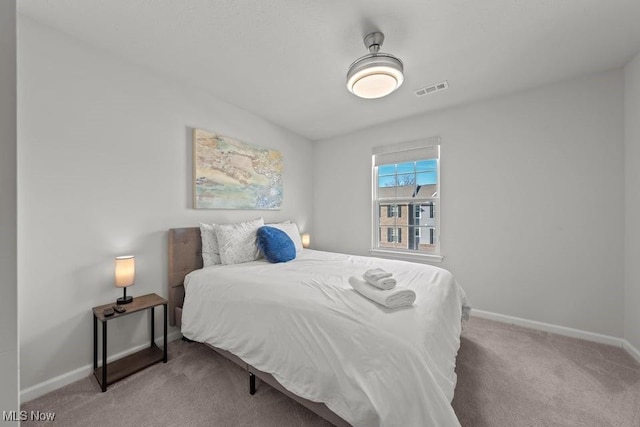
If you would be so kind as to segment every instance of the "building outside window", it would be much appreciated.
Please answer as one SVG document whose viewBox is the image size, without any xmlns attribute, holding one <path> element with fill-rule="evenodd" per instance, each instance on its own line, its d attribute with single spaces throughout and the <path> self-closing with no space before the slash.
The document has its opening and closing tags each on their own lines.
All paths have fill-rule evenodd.
<svg viewBox="0 0 640 427">
<path fill-rule="evenodd" d="M 438 144 L 430 145 L 423 142 L 424 146 L 419 146 L 420 143 L 412 143 L 405 149 L 401 146 L 379 147 L 373 157 L 373 212 L 372 253 L 383 252 L 388 255 L 400 255 L 405 254 L 429 256 L 434 255 L 441 259 L 439 255 L 439 221 L 440 199 L 439 179 L 440 171 L 440 148 Z"/>
</svg>

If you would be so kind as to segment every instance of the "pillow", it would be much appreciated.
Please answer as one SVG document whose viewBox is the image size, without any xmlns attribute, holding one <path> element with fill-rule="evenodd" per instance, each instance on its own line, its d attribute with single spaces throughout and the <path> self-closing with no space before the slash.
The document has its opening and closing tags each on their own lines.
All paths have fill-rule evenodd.
<svg viewBox="0 0 640 427">
<path fill-rule="evenodd" d="M 225 225 L 212 225 L 215 231 L 220 257 L 221 264 L 235 264 L 253 261 L 259 258 L 260 253 L 256 245 L 256 231 L 265 224 L 262 217 L 254 220 Z"/>
<path fill-rule="evenodd" d="M 277 228 L 270 226 L 263 226 L 258 229 L 257 234 L 257 243 L 258 247 L 264 255 L 267 260 L 272 263 L 286 262 L 295 259 L 296 255 L 296 249 L 292 240 L 287 233 Z"/>
<path fill-rule="evenodd" d="M 202 252 L 203 266 L 205 267 L 213 265 L 221 264 L 220 257 L 216 235 L 214 229 L 213 224 L 200 223 L 200 227 L 202 244 Z"/>
<path fill-rule="evenodd" d="M 295 246 L 297 252 L 303 250 L 303 248 L 299 230 L 295 222 L 284 222 L 282 223 L 269 224 L 268 226 L 279 229 L 287 234 L 293 242 Z"/>
</svg>

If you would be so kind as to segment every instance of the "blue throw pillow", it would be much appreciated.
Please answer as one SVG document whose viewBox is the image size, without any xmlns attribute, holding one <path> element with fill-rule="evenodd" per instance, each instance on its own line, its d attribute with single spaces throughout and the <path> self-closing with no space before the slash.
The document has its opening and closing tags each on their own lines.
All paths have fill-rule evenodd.
<svg viewBox="0 0 640 427">
<path fill-rule="evenodd" d="M 257 243 L 258 247 L 264 255 L 267 260 L 272 263 L 286 262 L 295 259 L 296 255 L 296 250 L 295 245 L 291 238 L 283 231 L 273 227 L 263 226 L 257 230 Z"/>
</svg>

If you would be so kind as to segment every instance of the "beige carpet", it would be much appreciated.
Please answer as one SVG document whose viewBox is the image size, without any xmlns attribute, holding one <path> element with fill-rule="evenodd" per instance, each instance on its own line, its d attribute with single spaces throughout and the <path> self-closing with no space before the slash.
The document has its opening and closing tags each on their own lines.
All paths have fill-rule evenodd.
<svg viewBox="0 0 640 427">
<path fill-rule="evenodd" d="M 474 318 L 465 327 L 457 363 L 458 381 L 453 406 L 464 427 L 500 426 L 551 426 L 640 427 L 640 365 L 621 349 Z M 303 407 L 264 384 L 259 384 L 257 394 L 249 396 L 247 373 L 200 344 L 176 341 L 169 344 L 169 363 L 156 365 L 111 386 L 106 393 L 101 393 L 93 377 L 84 379 L 23 405 L 25 411 L 56 412 L 56 425 L 67 426 L 289 426 L 326 426 L 330 425 Z M 43 424 L 23 422 L 23 426 Z"/>
<path fill-rule="evenodd" d="M 465 326 L 457 362 L 458 380 L 453 405 L 462 425 L 472 427 L 497 426 L 547 426 L 640 427 L 640 365 L 623 349 L 481 319 L 475 318 Z"/>
</svg>

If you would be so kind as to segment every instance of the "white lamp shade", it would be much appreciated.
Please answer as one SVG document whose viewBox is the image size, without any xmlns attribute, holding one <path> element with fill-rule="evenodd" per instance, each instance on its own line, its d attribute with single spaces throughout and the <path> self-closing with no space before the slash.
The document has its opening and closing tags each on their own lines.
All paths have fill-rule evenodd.
<svg viewBox="0 0 640 427">
<path fill-rule="evenodd" d="M 115 259 L 115 285 L 120 288 L 125 287 L 132 286 L 135 282 L 135 256 L 120 256 Z"/>
<path fill-rule="evenodd" d="M 308 233 L 304 233 L 301 237 L 303 247 L 307 249 L 310 245 L 310 236 Z"/>
</svg>

